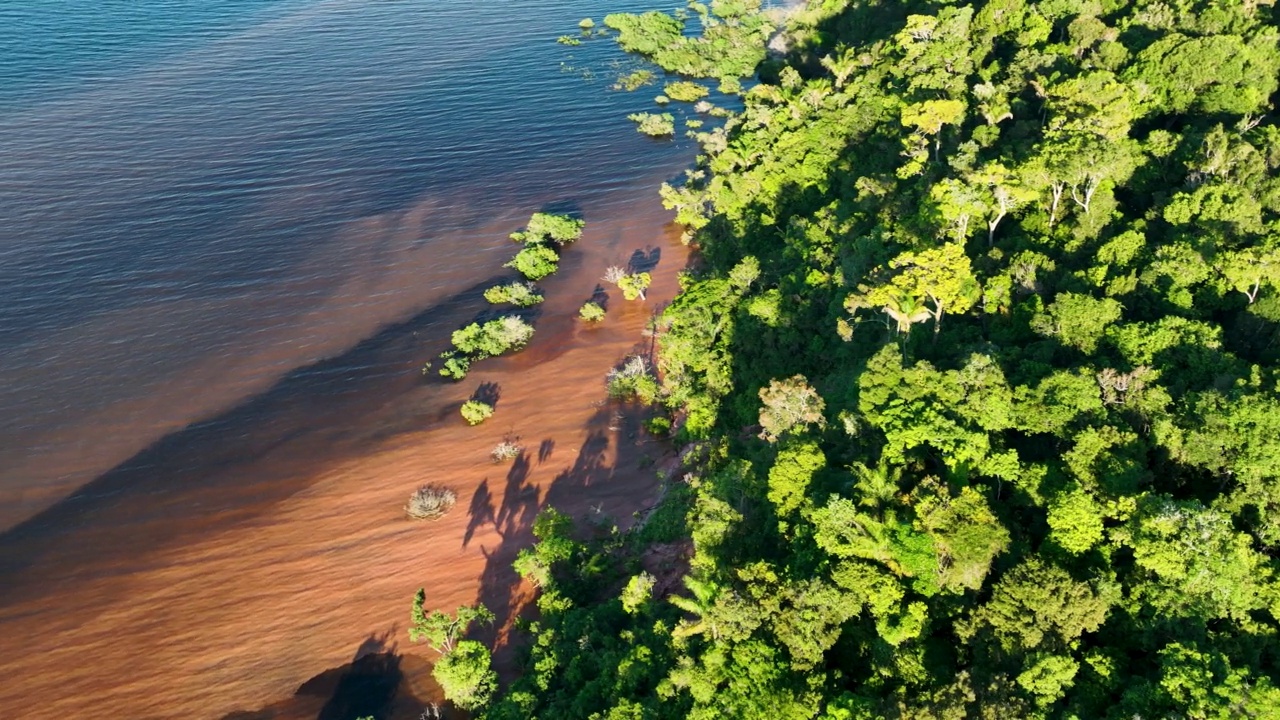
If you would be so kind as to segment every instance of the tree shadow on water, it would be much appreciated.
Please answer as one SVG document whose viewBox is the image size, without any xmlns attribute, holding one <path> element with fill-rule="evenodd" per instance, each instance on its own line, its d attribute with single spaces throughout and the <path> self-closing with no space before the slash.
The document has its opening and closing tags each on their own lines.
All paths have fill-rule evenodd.
<svg viewBox="0 0 1280 720">
<path fill-rule="evenodd" d="M 496 547 L 485 549 L 486 565 L 482 575 L 478 600 L 495 614 L 495 623 L 478 634 L 478 638 L 494 647 L 500 671 L 509 669 L 510 654 L 501 651 L 511 643 L 499 634 L 527 604 L 528 598 L 521 591 L 521 579 L 512 566 L 517 554 L 534 543 L 533 522 L 540 512 L 550 506 L 575 517 L 586 516 L 592 509 L 602 507 L 601 499 L 593 496 L 593 489 L 602 488 L 613 475 L 615 467 L 609 458 L 617 407 L 601 407 L 588 423 L 589 432 L 571 465 L 555 476 L 542 492 L 528 480 L 530 458 L 522 454 L 510 471 L 500 504 L 494 513 L 492 523 L 501 539 Z M 471 522 L 477 526 L 486 524 L 486 513 L 494 511 L 486 501 L 481 507 L 473 503 Z M 538 455 L 544 460 L 555 443 L 544 441 Z"/>
<path fill-rule="evenodd" d="M 472 395 L 470 399 L 488 404 L 492 407 L 496 407 L 500 396 L 500 384 L 493 382 L 485 382 L 480 385 Z"/>
<path fill-rule="evenodd" d="M 416 659 L 401 655 L 394 640 L 397 630 L 393 628 L 384 633 L 369 635 L 357 649 L 351 663 L 324 671 L 303 683 L 292 697 L 255 711 L 236 711 L 223 716 L 222 720 L 273 720 L 277 718 L 314 717 L 318 720 L 353 720 L 370 717 L 380 720 L 420 716 L 426 710 L 437 706 L 416 698 L 408 686 L 405 664 Z M 322 698 L 323 704 L 315 710 Z"/>
<path fill-rule="evenodd" d="M 496 518 L 493 506 L 493 497 L 486 478 L 478 487 L 473 496 L 468 512 L 469 518 L 463 541 L 463 548 L 468 546 L 476 531 L 485 525 L 496 523 Z"/>
<path fill-rule="evenodd" d="M 606 287 L 601 284 L 596 284 L 591 297 L 589 301 L 598 305 L 603 309 L 608 311 L 609 297 Z"/>
<path fill-rule="evenodd" d="M 633 252 L 628 262 L 627 268 L 628 272 L 633 273 L 651 272 L 656 268 L 660 261 L 661 257 L 661 248 L 657 247 L 649 247 L 643 250 L 638 249 Z"/>
</svg>

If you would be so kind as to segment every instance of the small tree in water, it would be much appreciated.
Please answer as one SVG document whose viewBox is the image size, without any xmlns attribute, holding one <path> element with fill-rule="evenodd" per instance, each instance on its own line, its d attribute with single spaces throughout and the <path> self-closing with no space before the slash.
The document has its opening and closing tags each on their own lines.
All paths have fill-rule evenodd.
<svg viewBox="0 0 1280 720">
<path fill-rule="evenodd" d="M 646 300 L 646 291 L 651 283 L 651 276 L 648 272 L 629 273 L 619 266 L 610 266 L 606 271 L 602 279 L 607 282 L 617 285 L 627 300 Z"/>
<path fill-rule="evenodd" d="M 487 704 L 497 687 L 497 677 L 491 666 L 491 653 L 485 646 L 477 641 L 460 639 L 474 623 L 491 624 L 495 617 L 484 605 L 461 606 L 453 617 L 438 610 L 425 612 L 425 589 L 419 589 L 415 597 L 411 614 L 410 639 L 415 642 L 428 641 L 441 655 L 431 671 L 448 699 L 465 710 L 475 710 Z"/>
<path fill-rule="evenodd" d="M 487 419 L 492 416 L 494 410 L 492 406 L 481 401 L 474 400 L 470 400 L 463 403 L 461 410 L 461 414 L 469 425 L 477 425 L 483 422 Z"/>
<path fill-rule="evenodd" d="M 592 301 L 588 301 L 582 305 L 579 312 L 579 316 L 585 321 L 594 323 L 602 321 L 605 318 L 606 312 L 602 306 L 597 303 Z"/>
</svg>

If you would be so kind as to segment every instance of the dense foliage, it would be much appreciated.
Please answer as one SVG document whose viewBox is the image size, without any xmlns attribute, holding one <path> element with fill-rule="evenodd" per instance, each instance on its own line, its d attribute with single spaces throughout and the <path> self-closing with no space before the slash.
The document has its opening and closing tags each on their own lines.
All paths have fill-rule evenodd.
<svg viewBox="0 0 1280 720">
<path fill-rule="evenodd" d="M 647 368 L 622 369 L 670 409 L 690 473 L 642 529 L 629 538 L 582 543 L 557 513 L 541 517 L 518 569 L 542 588 L 525 675 L 485 712 L 488 718 L 771 718 L 1261 718 L 1280 717 L 1280 265 L 1280 127 L 1267 115 L 1276 99 L 1280 38 L 1272 5 L 1248 0 L 859 0 L 814 0 L 789 28 L 791 55 L 745 96 L 745 109 L 724 128 L 701 135 L 705 160 L 686 185 L 663 190 L 704 258 L 664 317 L 657 392 Z M 694 550 L 680 594 L 661 594 L 639 557 L 647 542 L 676 543 L 689 537 Z M 606 18 L 632 49 L 658 58 L 683 35 L 679 20 Z"/>
<path fill-rule="evenodd" d="M 628 116 L 628 119 L 636 123 L 638 132 L 653 137 L 668 137 L 675 134 L 675 117 L 669 113 L 636 113 Z"/>
<path fill-rule="evenodd" d="M 527 344 L 534 334 L 534 327 L 518 316 L 505 316 L 490 321 L 472 323 L 452 333 L 452 349 L 441 353 L 442 366 L 439 372 L 443 376 L 458 380 L 465 379 L 472 362 L 520 350 Z M 431 367 L 428 363 L 423 372 Z"/>
<path fill-rule="evenodd" d="M 499 285 L 486 289 L 484 296 L 487 301 L 493 304 L 512 304 L 522 308 L 540 304 L 545 298 L 532 283 L 522 282 L 514 282 L 504 285 Z"/>
<path fill-rule="evenodd" d="M 623 49 L 642 55 L 669 72 L 704 78 L 733 78 L 751 76 L 765 56 L 765 43 L 775 28 L 766 15 L 760 12 L 761 0 L 714 0 L 708 5 L 698 2 L 689 2 L 689 7 L 696 15 L 701 32 L 694 35 L 686 34 L 686 11 L 673 15 L 655 11 L 639 14 L 619 13 L 607 15 L 604 19 L 605 26 L 618 32 L 617 41 Z"/>
</svg>

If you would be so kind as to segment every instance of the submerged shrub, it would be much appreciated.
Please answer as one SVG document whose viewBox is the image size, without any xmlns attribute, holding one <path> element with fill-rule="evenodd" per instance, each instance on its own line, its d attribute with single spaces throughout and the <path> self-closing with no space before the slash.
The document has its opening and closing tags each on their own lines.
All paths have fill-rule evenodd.
<svg viewBox="0 0 1280 720">
<path fill-rule="evenodd" d="M 513 268 L 532 281 L 540 280 L 554 273 L 558 268 L 559 257 L 554 249 L 540 244 L 527 244 L 513 259 L 504 265 L 504 267 Z"/>
<path fill-rule="evenodd" d="M 567 244 L 575 241 L 581 237 L 585 224 L 584 220 L 565 214 L 555 214 L 538 212 L 533 214 L 523 230 L 511 234 L 510 238 L 517 242 L 529 244 L 540 244 L 550 242 L 561 244 Z"/>
<path fill-rule="evenodd" d="M 644 428 L 651 434 L 655 436 L 662 437 L 669 434 L 672 426 L 670 419 L 664 416 L 655 416 L 644 421 Z"/>
<path fill-rule="evenodd" d="M 768 17 L 760 11 L 760 2 L 755 0 L 747 2 L 713 2 L 709 7 L 699 4 L 693 8 L 703 15 L 702 31 L 698 37 L 685 36 L 685 15 L 678 17 L 655 11 L 640 14 L 620 13 L 609 14 L 604 19 L 604 25 L 618 32 L 617 41 L 624 50 L 641 54 L 667 71 L 689 76 L 715 78 L 730 76 L 749 77 L 766 57 L 765 45 L 774 28 Z M 711 18 L 704 15 L 708 9 L 719 18 Z"/>
<path fill-rule="evenodd" d="M 668 83 L 664 86 L 664 94 L 668 97 L 674 100 L 684 102 L 694 102 L 708 95 L 710 90 L 700 84 L 688 81 L 677 81 Z"/>
<path fill-rule="evenodd" d="M 452 338 L 454 348 L 441 354 L 443 365 L 439 371 L 442 376 L 458 380 L 465 379 L 472 362 L 523 348 L 534 335 L 534 327 L 517 316 L 507 316 L 483 323 L 473 323 L 453 333 Z"/>
<path fill-rule="evenodd" d="M 657 114 L 653 113 L 637 113 L 628 116 L 628 119 L 636 123 L 638 132 L 653 137 L 661 137 L 674 135 L 675 130 L 673 114 L 667 113 Z"/>
<path fill-rule="evenodd" d="M 627 300 L 645 299 L 647 289 L 651 283 L 651 276 L 648 272 L 634 273 L 628 273 L 623 268 L 616 266 L 610 266 L 606 271 L 602 279 L 607 282 L 617 285 Z"/>
<path fill-rule="evenodd" d="M 646 296 L 646 291 L 651 282 L 651 278 L 650 274 L 646 272 L 629 274 L 618 281 L 618 286 L 623 293 L 625 299 L 630 300 L 644 300 Z"/>
<path fill-rule="evenodd" d="M 534 333 L 534 328 L 518 316 L 506 316 L 482 324 L 474 323 L 453 333 L 452 340 L 457 350 L 467 354 L 474 360 L 499 355 L 509 351 L 521 349 L 530 340 Z"/>
<path fill-rule="evenodd" d="M 513 460 L 518 457 L 522 453 L 524 448 L 512 439 L 505 439 L 496 445 L 489 455 L 495 463 L 499 463 Z"/>
<path fill-rule="evenodd" d="M 459 355 L 454 351 L 446 351 L 440 356 L 443 361 L 443 364 L 439 371 L 440 375 L 456 380 L 460 380 L 464 379 L 469 371 L 470 363 L 470 359 L 463 355 Z M 423 372 L 430 367 L 429 363 Z"/>
<path fill-rule="evenodd" d="M 602 321 L 606 315 L 605 309 L 597 303 L 592 301 L 588 301 L 582 305 L 579 312 L 579 316 L 585 321 L 594 323 Z"/>
<path fill-rule="evenodd" d="M 634 91 L 646 85 L 653 83 L 656 77 L 651 70 L 638 70 L 619 76 L 613 87 L 616 90 L 621 90 L 629 92 Z"/>
<path fill-rule="evenodd" d="M 545 299 L 530 282 L 515 282 L 510 284 L 491 287 L 485 291 L 484 296 L 487 301 L 494 304 L 508 303 L 521 307 L 527 307 L 541 303 Z"/>
<path fill-rule="evenodd" d="M 651 374 L 648 362 L 642 356 L 632 356 L 619 368 L 610 371 L 606 379 L 609 396 L 614 399 L 625 400 L 635 399 L 650 405 L 658 399 L 659 387 L 656 378 Z"/>
<path fill-rule="evenodd" d="M 493 415 L 494 410 L 492 406 L 486 403 L 476 400 L 468 400 L 461 407 L 461 414 L 466 421 L 471 425 L 478 425 Z"/>
<path fill-rule="evenodd" d="M 424 485 L 416 491 L 411 496 L 405 510 L 410 518 L 422 520 L 433 520 L 443 516 L 456 504 L 456 495 L 453 490 L 437 485 Z"/>
<path fill-rule="evenodd" d="M 557 42 L 564 45 L 576 46 L 581 44 L 581 40 L 576 37 L 568 35 L 557 37 Z"/>
</svg>

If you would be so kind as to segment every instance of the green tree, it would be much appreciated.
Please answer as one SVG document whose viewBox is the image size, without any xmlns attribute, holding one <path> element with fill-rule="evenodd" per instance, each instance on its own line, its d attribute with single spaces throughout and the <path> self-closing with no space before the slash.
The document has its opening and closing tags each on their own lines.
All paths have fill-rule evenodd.
<svg viewBox="0 0 1280 720">
<path fill-rule="evenodd" d="M 455 648 L 438 659 L 432 670 L 433 677 L 438 681 L 446 698 L 464 710 L 477 710 L 487 705 L 497 688 L 497 674 L 491 669 L 491 652 L 481 643 L 470 640 L 461 640 Z"/>
<path fill-rule="evenodd" d="M 889 283 L 873 289 L 867 294 L 867 302 L 874 306 L 888 307 L 899 302 L 903 296 L 918 299 L 929 306 L 934 323 L 935 335 L 939 332 L 943 316 L 947 313 L 963 313 L 972 307 L 980 294 L 980 288 L 973 274 L 970 262 L 961 243 L 947 243 L 940 247 L 916 253 L 910 252 L 901 254 L 889 263 L 890 268 L 898 271 Z"/>
<path fill-rule="evenodd" d="M 1097 545 L 1103 538 L 1104 531 L 1103 518 L 1103 509 L 1088 492 L 1076 487 L 1060 493 L 1051 503 L 1049 509 L 1048 522 L 1051 529 L 1050 538 L 1069 552 L 1077 554 L 1087 552 Z"/>
<path fill-rule="evenodd" d="M 775 506 L 780 517 L 786 517 L 793 514 L 804 505 L 810 483 L 815 473 L 825 466 L 825 457 L 818 445 L 812 442 L 802 442 L 783 447 L 768 475 L 769 492 L 767 497 Z"/>
<path fill-rule="evenodd" d="M 440 654 L 447 654 L 453 651 L 460 637 L 466 633 L 474 623 L 487 624 L 494 620 L 492 613 L 483 605 L 459 607 L 453 617 L 438 610 L 425 611 L 425 589 L 419 588 L 414 600 L 411 615 L 411 625 L 409 629 L 409 638 L 415 642 L 428 641 Z"/>
<path fill-rule="evenodd" d="M 1098 343 L 1110 327 L 1120 319 L 1124 310 L 1119 302 L 1111 298 L 1099 299 L 1076 293 L 1060 293 L 1048 307 L 1046 313 L 1037 315 L 1032 322 L 1032 328 L 1040 334 L 1060 339 L 1064 344 L 1078 349 L 1086 353 L 1093 353 Z"/>
<path fill-rule="evenodd" d="M 518 252 L 515 257 L 503 266 L 517 270 L 529 280 L 538 281 L 554 273 L 558 268 L 559 257 L 555 250 L 545 245 L 538 244 L 528 245 L 528 244 Z"/>
</svg>

